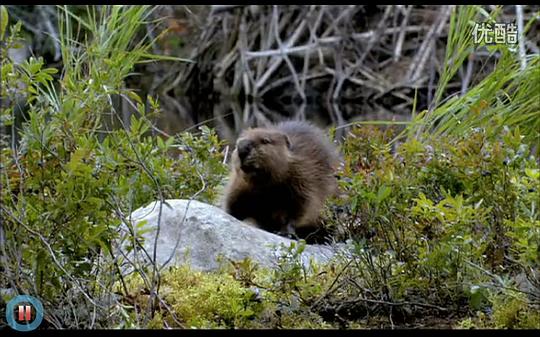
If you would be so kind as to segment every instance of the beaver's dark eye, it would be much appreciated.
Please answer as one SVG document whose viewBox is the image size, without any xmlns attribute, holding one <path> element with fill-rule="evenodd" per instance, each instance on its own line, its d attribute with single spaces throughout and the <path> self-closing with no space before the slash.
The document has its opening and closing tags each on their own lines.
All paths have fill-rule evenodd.
<svg viewBox="0 0 540 337">
<path fill-rule="evenodd" d="M 264 138 L 262 138 L 262 144 L 271 144 L 272 142 L 272 140 L 270 138 L 266 137 Z"/>
</svg>

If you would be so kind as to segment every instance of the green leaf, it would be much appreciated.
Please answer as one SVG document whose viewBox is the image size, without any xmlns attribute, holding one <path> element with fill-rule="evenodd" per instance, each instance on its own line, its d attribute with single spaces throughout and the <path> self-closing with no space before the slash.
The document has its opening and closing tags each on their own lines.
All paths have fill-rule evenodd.
<svg viewBox="0 0 540 337">
<path fill-rule="evenodd" d="M 54 68 L 47 68 L 42 71 L 48 74 L 54 74 L 58 72 L 58 69 Z"/>
<path fill-rule="evenodd" d="M 36 74 L 41 68 L 43 63 L 38 60 L 31 60 L 31 63 L 29 64 L 28 71 L 32 74 Z"/>
<path fill-rule="evenodd" d="M 298 247 L 297 252 L 298 255 L 302 254 L 305 248 L 305 241 L 301 240 L 300 239 Z"/>
<path fill-rule="evenodd" d="M 165 143 L 162 138 L 158 136 L 157 138 L 157 142 L 158 146 L 160 149 L 164 149 L 166 148 Z"/>
<path fill-rule="evenodd" d="M 358 204 L 358 198 L 352 198 L 351 205 L 351 210 L 353 213 L 356 212 Z"/>
<path fill-rule="evenodd" d="M 80 148 L 75 151 L 70 160 L 66 166 L 68 170 L 68 171 L 75 172 L 83 165 L 82 160 L 82 159 L 87 157 L 88 150 L 83 148 Z"/>
<path fill-rule="evenodd" d="M 128 96 L 132 99 L 136 101 L 137 103 L 142 104 L 143 104 L 143 103 L 140 97 L 136 93 L 132 91 L 128 91 Z"/>
<path fill-rule="evenodd" d="M 376 201 L 377 199 L 377 203 L 381 203 L 384 200 L 389 196 L 391 192 L 391 188 L 383 185 L 383 186 L 380 187 L 378 191 Z"/>
<path fill-rule="evenodd" d="M 2 80 L 4 80 L 8 77 L 6 76 L 11 73 L 13 69 L 13 64 L 11 63 L 6 63 L 8 64 L 3 64 L 1 68 L 1 76 Z"/>
<path fill-rule="evenodd" d="M 4 5 L 0 6 L 0 41 L 3 41 L 5 32 L 8 24 L 9 19 L 8 12 Z"/>
<path fill-rule="evenodd" d="M 540 171 L 539 169 L 535 169 L 527 168 L 525 170 L 526 175 L 531 178 L 533 179 L 537 179 L 540 178 Z"/>
</svg>

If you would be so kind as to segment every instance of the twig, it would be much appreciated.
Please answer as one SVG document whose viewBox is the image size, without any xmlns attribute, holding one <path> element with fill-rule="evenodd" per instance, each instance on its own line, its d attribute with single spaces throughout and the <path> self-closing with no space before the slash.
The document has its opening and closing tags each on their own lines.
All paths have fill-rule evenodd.
<svg viewBox="0 0 540 337">
<path fill-rule="evenodd" d="M 409 5 L 405 11 L 404 17 L 401 24 L 401 30 L 394 51 L 394 56 L 393 58 L 394 62 L 398 62 L 401 55 L 401 54 L 403 43 L 406 31 L 406 26 L 412 9 L 412 5 Z"/>
<path fill-rule="evenodd" d="M 471 266 L 472 266 L 483 272 L 494 280 L 495 280 L 499 283 L 498 284 L 494 283 L 491 284 L 492 286 L 504 289 L 511 290 L 516 292 L 520 292 L 534 297 L 538 297 L 538 295 L 531 292 L 525 291 L 520 289 L 509 287 L 506 286 L 500 276 L 492 273 L 484 268 L 470 261 L 466 260 L 464 261 Z"/>
<path fill-rule="evenodd" d="M 474 54 L 470 54 L 468 59 L 467 68 L 464 76 L 462 81 L 461 92 L 462 97 L 467 92 L 468 88 L 472 75 L 474 63 Z"/>
<path fill-rule="evenodd" d="M 61 49 L 58 34 L 56 30 L 51 22 L 50 18 L 56 16 L 54 12 L 50 11 L 50 7 L 48 6 L 38 6 L 44 9 L 40 10 L 40 14 L 44 21 L 48 31 L 49 31 L 51 38 L 53 41 L 55 49 L 54 61 L 58 61 L 60 59 L 61 55 Z M 44 12 L 47 11 L 48 15 Z"/>
<path fill-rule="evenodd" d="M 23 222 L 21 221 L 8 209 L 2 205 L 0 205 L 1 209 L 28 232 L 33 235 L 39 238 L 46 247 L 53 261 L 57 266 L 76 286 L 81 292 L 92 304 L 101 308 L 106 308 L 101 305 L 96 303 L 87 293 L 75 278 L 69 274 L 58 260 L 52 248 L 45 238 L 38 232 L 34 231 L 30 228 Z"/>
<path fill-rule="evenodd" d="M 245 95 L 248 96 L 256 93 L 257 88 L 254 87 L 254 92 L 250 91 L 252 86 L 249 79 L 253 77 L 248 75 L 251 73 L 245 56 L 245 52 L 247 48 L 246 20 L 244 15 L 243 17 L 242 15 L 239 30 L 239 35 L 238 39 L 239 43 L 240 65 L 240 75 L 242 79 L 243 86 Z"/>
<path fill-rule="evenodd" d="M 318 38 L 315 43 L 312 43 L 294 47 L 287 47 L 287 42 L 283 51 L 279 49 L 275 49 L 260 51 L 252 51 L 246 52 L 247 59 L 258 57 L 263 57 L 274 56 L 283 54 L 300 54 L 324 44 L 332 44 L 340 42 L 343 38 L 336 36 L 330 37 Z M 369 32 L 351 34 L 352 39 L 357 40 L 364 40 L 372 38 L 375 35 L 375 31 L 367 31 Z M 418 32 L 425 30 L 426 26 L 410 26 L 405 28 L 405 33 Z M 401 31 L 401 27 L 386 28 L 382 33 L 384 35 L 389 35 Z"/>
<path fill-rule="evenodd" d="M 522 5 L 516 5 L 516 17 L 518 29 L 518 36 L 519 54 L 521 70 L 525 69 L 527 65 L 526 61 L 525 40 L 524 28 L 523 23 L 523 10 Z"/>
<path fill-rule="evenodd" d="M 244 5 L 211 5 L 211 11 L 210 15 L 215 15 L 224 12 L 229 11 L 236 8 L 240 7 L 244 7 Z"/>
<path fill-rule="evenodd" d="M 334 291 L 334 286 L 343 273 L 349 266 L 353 261 L 352 259 L 349 259 L 347 263 L 343 266 L 325 292 L 325 293 L 320 296 L 311 306 L 311 308 L 316 308 L 316 307 L 320 302 Z"/>
<path fill-rule="evenodd" d="M 270 18 L 265 15 L 260 15 L 260 47 L 261 50 L 269 49 L 273 43 L 273 39 L 274 35 L 272 34 L 266 34 L 266 31 L 273 31 L 273 25 L 274 21 Z M 261 76 L 265 66 L 267 65 L 267 59 L 263 58 L 259 58 L 257 61 L 256 72 L 256 78 L 259 78 Z M 268 25 L 264 25 L 266 21 L 268 21 Z M 263 36 L 267 36 L 264 40 Z"/>
<path fill-rule="evenodd" d="M 331 22 L 329 26 L 321 36 L 324 38 L 324 37 L 328 36 L 331 32 L 340 33 L 337 29 L 337 25 L 341 22 L 343 18 L 348 17 L 359 7 L 355 5 L 349 5 L 345 10 L 341 11 L 341 12 L 338 17 L 334 19 L 332 16 L 331 21 Z M 330 15 L 324 9 L 325 6 L 322 6 L 321 10 L 321 14 L 325 14 Z"/>
<path fill-rule="evenodd" d="M 362 64 L 365 58 L 371 50 L 373 47 L 375 43 L 379 38 L 385 31 L 383 28 L 386 21 L 391 12 L 392 6 L 387 6 L 384 13 L 375 30 L 370 32 L 372 33 L 368 42 L 367 46 L 360 57 L 359 61 L 356 63 L 361 64 Z"/>
<path fill-rule="evenodd" d="M 259 94 L 262 98 L 267 92 L 284 84 L 292 80 L 292 75 L 290 75 L 285 77 L 277 79 L 271 83 L 264 87 L 264 89 L 259 92 Z M 312 73 L 314 74 L 306 75 L 307 76 L 301 75 L 300 78 L 303 81 L 305 81 L 326 76 L 330 73 Z"/>
<path fill-rule="evenodd" d="M 164 200 L 165 200 L 161 186 L 146 164 L 142 159 L 137 149 L 129 137 L 128 136 L 127 140 L 137 160 L 137 164 L 141 167 L 153 183 L 156 188 L 160 202 L 159 205 L 156 234 L 154 240 L 153 254 L 152 258 L 153 264 L 152 283 L 152 287 L 150 290 L 150 296 L 149 300 L 150 304 L 148 308 L 152 316 L 155 309 L 155 300 L 158 295 L 160 281 L 160 277 L 156 262 L 157 256 L 157 243 L 161 228 L 161 220 Z M 114 115 L 120 123 L 125 133 L 128 132 L 123 121 L 114 110 Z"/>
<path fill-rule="evenodd" d="M 11 274 L 11 268 L 9 268 L 7 261 L 7 253 L 5 249 L 5 245 L 6 239 L 5 241 L 4 225 L 2 220 L 0 223 L 0 250 L 2 254 L 0 258 L 4 267 L 4 270 L 7 275 L 7 279 L 13 289 L 17 288 L 12 275 Z"/>
<path fill-rule="evenodd" d="M 289 58 L 287 54 L 283 54 L 282 57 L 285 61 L 288 66 L 293 77 L 295 86 L 298 93 L 303 101 L 305 101 L 305 94 L 300 85 L 296 71 Z M 274 29 L 275 38 L 278 43 L 280 50 L 283 50 L 283 44 L 280 37 L 277 29 L 279 17 L 278 10 L 278 6 L 274 4 L 273 9 L 273 16 L 275 31 Z"/>
<path fill-rule="evenodd" d="M 260 77 L 256 83 L 256 88 L 261 88 L 268 79 L 276 69 L 280 66 L 283 59 L 282 55 L 287 53 L 287 51 L 297 40 L 300 36 L 304 29 L 306 22 L 302 21 L 288 41 L 279 49 L 277 51 L 274 55 L 281 55 L 281 57 L 275 59 L 265 73 Z M 246 56 L 249 60 L 249 52 L 246 52 Z"/>
<path fill-rule="evenodd" d="M 363 302 L 381 304 L 392 306 L 403 306 L 407 305 L 412 306 L 419 306 L 421 307 L 437 309 L 437 310 L 447 312 L 449 309 L 440 306 L 427 303 L 423 303 L 410 301 L 394 302 L 379 300 L 367 299 L 365 298 L 360 297 L 352 300 L 344 301 L 347 303 L 352 303 Z"/>
<path fill-rule="evenodd" d="M 419 50 L 409 68 L 406 77 L 409 83 L 413 83 L 418 80 L 422 72 L 433 45 L 432 42 L 439 36 L 446 24 L 446 22 L 449 17 L 454 6 L 452 5 L 443 7 L 438 17 L 438 20 L 434 23 L 429 31 L 426 36 Z"/>
<path fill-rule="evenodd" d="M 198 29 L 199 28 L 203 25 L 199 17 L 194 13 L 193 12 L 189 7 L 189 5 L 182 5 L 182 6 L 186 11 L 187 12 L 195 19 Z M 167 7 L 171 13 L 172 12 L 174 11 L 168 6 Z"/>
<path fill-rule="evenodd" d="M 330 88 L 329 94 L 327 97 L 327 99 L 331 97 L 333 102 L 335 102 L 340 94 L 341 88 L 344 82 L 348 77 L 349 73 L 343 70 L 343 45 L 340 45 L 338 49 L 335 54 L 334 59 L 335 68 L 334 77 L 331 83 Z M 332 93 L 330 96 L 330 92 Z"/>
<path fill-rule="evenodd" d="M 206 190 L 206 184 L 202 175 L 197 170 L 197 173 L 202 183 L 202 188 L 190 197 L 190 199 L 188 200 L 184 214 L 180 223 L 178 226 L 183 226 L 189 210 L 189 207 L 192 201 L 199 195 Z M 180 241 L 180 237 L 178 237 L 176 241 L 176 243 L 168 259 L 163 263 L 159 269 L 160 273 L 170 261 L 171 261 L 175 254 L 178 247 Z"/>
<path fill-rule="evenodd" d="M 307 74 L 311 55 L 311 49 L 304 56 L 304 61 L 302 74 L 301 81 L 301 89 L 305 94 L 306 78 Z M 316 42 L 317 38 L 315 33 L 321 21 L 324 11 L 321 9 L 315 23 L 314 27 L 308 24 L 308 28 L 311 42 Z M 310 15 L 314 8 L 312 5 L 308 14 L 308 20 L 311 16 Z M 320 48 L 317 48 L 317 51 L 320 52 Z"/>
</svg>

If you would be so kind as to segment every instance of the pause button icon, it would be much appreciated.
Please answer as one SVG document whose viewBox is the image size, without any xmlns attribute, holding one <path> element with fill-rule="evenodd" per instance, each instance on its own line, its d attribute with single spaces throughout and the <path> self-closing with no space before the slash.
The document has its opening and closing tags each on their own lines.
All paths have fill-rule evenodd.
<svg viewBox="0 0 540 337">
<path fill-rule="evenodd" d="M 30 321 L 31 319 L 31 308 L 33 308 L 29 305 L 19 305 L 18 308 L 18 321 Z"/>
<path fill-rule="evenodd" d="M 18 295 L 10 300 L 7 304 L 6 310 L 5 311 L 7 324 L 13 329 L 19 331 L 31 331 L 37 329 L 42 322 L 44 313 L 43 305 L 37 298 L 27 295 Z M 32 313 L 34 317 L 32 320 Z"/>
</svg>

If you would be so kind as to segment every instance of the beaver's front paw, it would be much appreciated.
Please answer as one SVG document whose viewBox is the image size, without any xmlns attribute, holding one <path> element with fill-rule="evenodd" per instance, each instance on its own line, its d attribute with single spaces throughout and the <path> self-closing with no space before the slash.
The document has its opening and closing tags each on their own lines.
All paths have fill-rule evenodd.
<svg viewBox="0 0 540 337">
<path fill-rule="evenodd" d="M 298 235 L 297 237 L 296 232 L 294 226 L 290 222 L 285 225 L 275 234 L 277 234 L 281 236 L 286 237 L 292 240 L 298 240 Z"/>
</svg>

